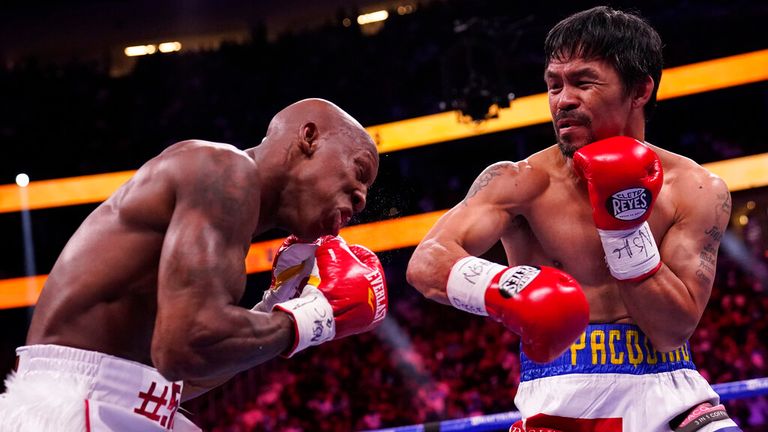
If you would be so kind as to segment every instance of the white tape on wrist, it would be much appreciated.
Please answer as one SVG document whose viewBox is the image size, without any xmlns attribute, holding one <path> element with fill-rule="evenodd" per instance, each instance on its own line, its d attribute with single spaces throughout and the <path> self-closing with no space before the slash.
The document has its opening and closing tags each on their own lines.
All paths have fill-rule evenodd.
<svg viewBox="0 0 768 432">
<path fill-rule="evenodd" d="M 469 256 L 461 259 L 454 264 L 449 275 L 446 291 L 451 305 L 458 309 L 471 313 L 484 316 L 488 315 L 485 305 L 485 291 L 494 276 L 507 267 L 473 256 Z"/>
<path fill-rule="evenodd" d="M 598 230 L 605 254 L 607 264 L 613 277 L 620 280 L 636 279 L 647 275 L 658 269 L 660 261 L 660 254 L 653 236 L 647 222 L 632 229 L 622 230 Z"/>
<path fill-rule="evenodd" d="M 318 345 L 335 337 L 335 321 L 332 307 L 321 291 L 312 285 L 308 285 L 303 288 L 302 296 L 276 305 L 276 307 L 292 315 L 294 319 L 296 333 L 293 349 L 286 355 L 289 357 L 310 346 Z"/>
</svg>

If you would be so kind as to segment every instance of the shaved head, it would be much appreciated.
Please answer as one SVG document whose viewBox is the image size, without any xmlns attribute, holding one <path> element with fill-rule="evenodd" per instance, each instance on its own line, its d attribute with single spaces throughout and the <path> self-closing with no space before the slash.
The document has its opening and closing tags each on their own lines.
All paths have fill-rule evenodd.
<svg viewBox="0 0 768 432">
<path fill-rule="evenodd" d="M 287 136 L 300 134 L 300 129 L 309 122 L 316 126 L 320 135 L 330 138 L 336 135 L 342 135 L 342 139 L 333 141 L 367 150 L 378 160 L 378 152 L 372 139 L 359 122 L 350 115 L 336 105 L 329 101 L 317 98 L 310 98 L 293 103 L 276 114 L 270 122 L 267 132 L 267 140 L 282 141 Z"/>
<path fill-rule="evenodd" d="M 352 117 L 336 105 L 329 101 L 322 99 L 313 98 L 306 99 L 293 103 L 277 113 L 270 122 L 267 134 L 269 135 L 285 128 L 293 124 L 298 124 L 305 121 L 313 121 L 325 123 L 345 120 L 349 123 L 361 128 L 363 127 Z"/>
</svg>

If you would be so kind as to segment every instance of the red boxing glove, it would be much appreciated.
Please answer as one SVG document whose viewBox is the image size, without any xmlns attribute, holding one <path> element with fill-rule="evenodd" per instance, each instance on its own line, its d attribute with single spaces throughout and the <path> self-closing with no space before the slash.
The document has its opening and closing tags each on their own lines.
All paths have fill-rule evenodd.
<svg viewBox="0 0 768 432">
<path fill-rule="evenodd" d="M 453 267 L 450 274 L 447 289 L 449 300 L 454 307 L 476 314 L 490 316 L 521 336 L 523 351 L 533 361 L 543 363 L 551 361 L 563 353 L 585 329 L 589 320 L 589 307 L 585 296 L 578 282 L 569 275 L 555 268 L 523 266 L 507 267 L 479 258 L 470 256 L 459 260 Z"/>
<path fill-rule="evenodd" d="M 647 221 L 663 184 L 663 173 L 660 160 L 654 151 L 644 144 L 630 137 L 613 137 L 587 145 L 575 152 L 573 159 L 575 172 L 586 181 L 593 212 L 593 217 L 601 239 L 610 271 L 615 278 L 622 280 L 641 280 L 650 276 L 661 267 L 660 255 Z"/>
<path fill-rule="evenodd" d="M 333 308 L 336 325 L 336 339 L 372 330 L 385 318 L 388 306 L 388 300 L 385 276 L 380 261 L 372 251 L 360 245 L 349 245 L 339 236 L 325 236 L 320 239 L 320 245 L 316 251 L 316 255 L 321 281 L 319 288 Z"/>
<path fill-rule="evenodd" d="M 295 333 L 294 344 L 285 354 L 287 358 L 310 346 L 318 345 L 326 341 L 368 331 L 376 327 L 386 316 L 388 301 L 384 272 L 378 259 L 374 253 L 362 246 L 356 245 L 347 245 L 341 237 L 333 236 L 325 236 L 316 242 L 319 246 L 316 251 L 315 271 L 321 276 L 319 286 L 308 283 L 302 288 L 300 297 L 276 304 L 274 307 L 293 316 Z"/>
</svg>

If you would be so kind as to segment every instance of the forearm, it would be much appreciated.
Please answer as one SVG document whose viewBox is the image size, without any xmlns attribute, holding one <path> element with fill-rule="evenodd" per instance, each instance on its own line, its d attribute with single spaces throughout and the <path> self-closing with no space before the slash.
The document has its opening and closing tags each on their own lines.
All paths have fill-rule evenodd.
<svg viewBox="0 0 768 432">
<path fill-rule="evenodd" d="M 694 296 L 682 281 L 667 265 L 663 264 L 654 275 L 640 282 L 620 281 L 620 294 L 627 309 L 631 316 L 653 343 L 654 347 L 661 352 L 668 352 L 677 349 L 690 337 L 699 321 L 700 316 Z"/>
<path fill-rule="evenodd" d="M 414 252 L 409 262 L 406 275 L 408 282 L 427 298 L 443 304 L 450 305 L 446 291 L 447 282 L 452 266 L 460 259 L 469 254 L 457 245 L 449 243 L 442 243 L 434 239 L 429 239 L 422 242 Z"/>
<path fill-rule="evenodd" d="M 256 312 L 234 306 L 228 306 L 214 311 L 197 311 L 193 323 L 185 329 L 180 329 L 178 337 L 160 338 L 158 343 L 153 342 L 153 360 L 160 371 L 169 379 L 197 381 L 210 379 L 214 377 L 230 376 L 271 359 L 284 352 L 292 345 L 294 332 L 292 320 L 289 315 L 278 311 L 271 313 Z M 154 346 L 162 343 L 167 346 Z"/>
</svg>

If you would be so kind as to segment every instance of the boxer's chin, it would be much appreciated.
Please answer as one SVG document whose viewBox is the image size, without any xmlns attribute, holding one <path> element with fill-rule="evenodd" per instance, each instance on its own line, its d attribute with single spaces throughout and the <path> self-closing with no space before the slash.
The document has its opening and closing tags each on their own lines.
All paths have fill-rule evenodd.
<svg viewBox="0 0 768 432">
<path fill-rule="evenodd" d="M 575 152 L 584 146 L 594 141 L 593 137 L 587 133 L 583 134 L 571 133 L 566 134 L 558 134 L 558 147 L 565 158 L 572 158 Z"/>
<path fill-rule="evenodd" d="M 567 143 L 562 140 L 558 140 L 558 146 L 563 156 L 567 158 L 573 158 L 574 153 L 580 148 L 575 146 L 570 143 Z"/>
</svg>

